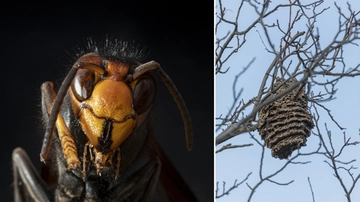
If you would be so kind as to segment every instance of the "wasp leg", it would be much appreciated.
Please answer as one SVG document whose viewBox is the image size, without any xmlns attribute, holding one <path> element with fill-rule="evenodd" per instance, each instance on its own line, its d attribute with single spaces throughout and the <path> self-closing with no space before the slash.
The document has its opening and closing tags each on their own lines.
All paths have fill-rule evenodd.
<svg viewBox="0 0 360 202">
<path fill-rule="evenodd" d="M 13 166 L 14 182 L 14 201 L 18 202 L 25 201 L 49 201 L 50 195 L 45 183 L 40 176 L 26 153 L 23 149 L 19 147 L 13 150 L 12 157 Z"/>
<path fill-rule="evenodd" d="M 150 161 L 139 170 L 134 173 L 121 183 L 116 185 L 111 191 L 113 196 L 110 198 L 116 199 L 120 201 L 151 201 L 156 190 L 161 169 L 161 163 L 158 157 Z"/>
<path fill-rule="evenodd" d="M 59 137 L 63 151 L 64 156 L 67 162 L 68 168 L 68 169 L 72 169 L 80 167 L 80 162 L 78 158 L 76 145 L 75 144 L 71 134 L 65 122 L 63 117 L 59 114 L 58 114 L 56 122 L 56 127 L 58 131 Z M 53 88 L 53 84 L 50 82 L 46 82 L 41 85 L 42 96 L 42 106 L 43 118 L 46 124 L 48 122 L 50 111 L 51 113 L 52 106 L 56 97 L 56 93 Z M 44 142 L 46 142 L 45 139 Z"/>
</svg>

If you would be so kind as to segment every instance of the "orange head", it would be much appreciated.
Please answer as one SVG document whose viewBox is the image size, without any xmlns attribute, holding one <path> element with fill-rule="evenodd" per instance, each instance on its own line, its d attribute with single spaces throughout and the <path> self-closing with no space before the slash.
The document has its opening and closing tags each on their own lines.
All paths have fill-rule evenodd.
<svg viewBox="0 0 360 202">
<path fill-rule="evenodd" d="M 146 73 L 133 80 L 132 74 L 133 70 L 138 64 L 104 58 L 99 53 L 90 53 L 81 57 L 76 61 L 81 65 L 71 84 L 70 92 L 74 114 L 79 120 L 82 129 L 94 147 L 100 152 L 105 154 L 119 147 L 133 131 L 136 127 L 140 125 L 149 111 L 156 94 L 156 84 L 150 73 Z"/>
</svg>

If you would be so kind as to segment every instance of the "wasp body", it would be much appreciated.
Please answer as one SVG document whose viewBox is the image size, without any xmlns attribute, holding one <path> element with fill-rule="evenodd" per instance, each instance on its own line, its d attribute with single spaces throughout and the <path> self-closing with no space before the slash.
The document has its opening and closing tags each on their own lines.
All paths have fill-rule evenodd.
<svg viewBox="0 0 360 202">
<path fill-rule="evenodd" d="M 153 61 L 142 64 L 139 60 L 141 54 L 125 43 L 117 41 L 113 42 L 107 41 L 100 47 L 90 40 L 87 48 L 75 62 L 60 88 L 56 94 L 52 82 L 44 82 L 41 87 L 43 120 L 46 126 L 46 131 L 40 156 L 41 161 L 45 163 L 40 174 L 36 170 L 24 151 L 20 148 L 15 149 L 13 153 L 13 162 L 15 182 L 15 201 L 165 201 L 196 201 L 195 197 L 163 153 L 152 133 L 150 120 L 147 118 L 156 94 L 156 84 L 152 72 L 157 71 L 177 103 L 184 121 L 188 149 L 192 148 L 192 132 L 189 114 L 179 92 L 166 74 L 157 63 Z"/>
</svg>

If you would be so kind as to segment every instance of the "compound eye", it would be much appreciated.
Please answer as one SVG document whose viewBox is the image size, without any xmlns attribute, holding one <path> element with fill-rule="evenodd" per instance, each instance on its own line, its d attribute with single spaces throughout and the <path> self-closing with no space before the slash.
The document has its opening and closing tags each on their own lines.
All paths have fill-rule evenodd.
<svg viewBox="0 0 360 202">
<path fill-rule="evenodd" d="M 91 96 L 95 82 L 95 78 L 94 71 L 86 69 L 79 69 L 76 74 L 71 86 L 73 92 L 78 101 L 83 101 L 87 99 Z"/>
<path fill-rule="evenodd" d="M 156 84 L 154 79 L 152 78 L 143 78 L 138 81 L 134 89 L 133 94 L 134 103 L 134 107 L 137 113 L 140 114 L 144 113 L 145 111 L 149 109 L 153 102 L 156 94 Z"/>
</svg>

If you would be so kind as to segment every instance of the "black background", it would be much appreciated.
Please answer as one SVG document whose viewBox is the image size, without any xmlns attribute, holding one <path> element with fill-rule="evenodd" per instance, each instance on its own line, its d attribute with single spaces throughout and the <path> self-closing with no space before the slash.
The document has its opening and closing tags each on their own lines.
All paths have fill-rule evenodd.
<svg viewBox="0 0 360 202">
<path fill-rule="evenodd" d="M 160 3 L 135 1 L 125 3 L 120 1 L 116 4 L 83 2 L 74 1 L 70 4 L 62 5 L 19 5 L 1 9 L 2 16 L 0 20 L 1 40 L 0 46 L 1 104 L 1 164 L 0 171 L 1 185 L 0 189 L 1 195 L 0 201 L 12 201 L 13 196 L 11 151 L 18 146 L 25 149 L 36 166 L 40 166 L 39 156 L 43 133 L 40 118 L 40 85 L 45 81 L 52 81 L 56 84 L 60 84 L 67 72 L 63 61 L 69 51 L 87 36 L 102 37 L 106 35 L 124 40 L 132 40 L 147 47 L 150 51 L 149 60 L 156 60 L 172 79 L 178 88 L 186 102 L 193 120 L 194 134 L 194 147 L 192 151 L 188 152 L 185 145 L 184 131 L 181 117 L 174 102 L 164 86 L 158 82 L 158 92 L 154 107 L 154 114 L 155 130 L 165 151 L 200 201 L 213 201 L 214 190 L 213 121 L 214 104 L 213 99 L 213 15 L 213 2 L 209 1 L 206 5 L 202 5 L 198 2 L 180 1 L 165 1 Z M 4 13 L 11 13 L 13 16 L 4 16 Z"/>
</svg>

